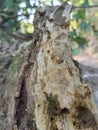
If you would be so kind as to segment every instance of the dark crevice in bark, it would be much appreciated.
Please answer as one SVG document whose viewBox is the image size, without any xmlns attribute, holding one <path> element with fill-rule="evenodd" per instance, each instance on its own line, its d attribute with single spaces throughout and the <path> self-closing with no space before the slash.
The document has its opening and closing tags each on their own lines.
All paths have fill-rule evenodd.
<svg viewBox="0 0 98 130">
<path fill-rule="evenodd" d="M 80 76 L 81 77 L 79 77 L 81 82 L 83 82 L 82 76 L 81 73 L 81 67 L 80 69 L 79 65 L 78 61 L 77 61 L 73 59 L 73 61 L 74 65 L 78 68 Z"/>
<path fill-rule="evenodd" d="M 36 60 L 39 49 L 39 45 L 36 44 L 37 40 L 41 39 L 40 38 L 38 39 L 34 38 L 33 41 L 33 43 L 30 49 L 27 60 L 23 63 L 23 65 L 20 70 L 18 80 L 18 82 L 16 86 L 16 91 L 17 91 L 14 97 L 14 119 L 13 130 L 17 130 L 15 128 L 19 129 L 20 130 L 26 130 L 28 129 L 33 130 L 37 130 L 35 120 L 35 116 L 34 112 L 35 108 L 35 103 L 33 95 L 31 94 L 32 90 L 31 89 L 30 91 L 31 87 L 27 85 L 29 85 L 30 75 L 34 65 L 34 63 Z M 29 96 L 32 95 L 31 97 Z M 33 85 L 35 84 L 31 84 Z M 31 86 L 33 87 L 35 86 Z"/>
<path fill-rule="evenodd" d="M 77 112 L 78 114 L 75 119 L 77 120 L 74 122 L 74 124 L 76 127 L 81 128 L 81 125 L 84 129 L 88 128 L 92 128 L 96 127 L 96 122 L 95 118 L 93 114 L 89 109 L 85 107 L 80 106 L 77 108 Z"/>
<path fill-rule="evenodd" d="M 16 108 L 15 117 L 16 123 L 19 129 L 20 128 L 22 127 L 22 129 L 26 127 L 22 125 L 25 125 L 23 124 L 25 121 L 26 114 L 27 112 L 26 113 L 27 103 L 28 97 L 26 88 L 25 83 L 25 78 L 24 78 L 21 85 L 20 93 L 19 97 L 15 97 L 15 110 Z"/>
</svg>

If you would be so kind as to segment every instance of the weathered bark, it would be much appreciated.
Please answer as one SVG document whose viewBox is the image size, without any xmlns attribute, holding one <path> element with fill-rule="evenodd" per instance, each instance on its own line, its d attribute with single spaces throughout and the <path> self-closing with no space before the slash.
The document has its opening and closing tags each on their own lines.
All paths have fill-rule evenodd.
<svg viewBox="0 0 98 130">
<path fill-rule="evenodd" d="M 69 28 L 70 16 L 71 6 L 65 3 L 61 6 L 41 8 L 36 11 L 35 16 L 34 24 L 35 26 L 35 30 L 33 38 L 33 44 L 30 52 L 27 58 L 23 64 L 21 68 L 18 76 L 18 80 L 14 91 L 13 92 L 12 100 L 13 104 L 11 107 L 9 103 L 9 108 L 8 112 L 9 116 L 9 122 L 13 130 L 80 130 L 78 129 L 85 130 L 97 130 L 97 120 L 96 116 L 97 114 L 97 110 L 95 102 L 93 95 L 92 90 L 89 85 L 81 83 L 80 77 L 79 70 L 72 58 L 70 43 L 69 34 Z"/>
<path fill-rule="evenodd" d="M 40 45 L 39 51 L 37 56 L 37 60 L 35 64 L 35 68 L 34 69 L 36 73 L 36 77 L 35 82 L 36 80 L 35 89 L 35 115 L 36 125 L 39 130 L 76 130 L 80 129 L 85 130 L 92 130 L 97 129 L 97 121 L 95 116 L 97 113 L 96 105 L 95 105 L 93 96 L 91 88 L 87 85 L 82 83 L 80 80 L 79 70 L 75 64 L 72 59 L 70 44 L 69 35 L 69 26 L 70 16 L 69 14 L 71 10 L 71 6 L 66 4 L 63 4 L 63 5 L 55 7 L 54 9 L 49 8 L 48 11 L 42 10 L 39 11 L 40 15 L 41 15 L 42 21 L 39 22 L 39 27 L 42 31 L 42 41 L 37 43 Z"/>
</svg>

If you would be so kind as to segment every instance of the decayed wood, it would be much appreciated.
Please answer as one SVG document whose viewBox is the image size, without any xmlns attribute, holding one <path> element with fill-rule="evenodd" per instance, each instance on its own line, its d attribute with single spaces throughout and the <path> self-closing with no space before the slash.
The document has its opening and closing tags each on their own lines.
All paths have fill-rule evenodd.
<svg viewBox="0 0 98 130">
<path fill-rule="evenodd" d="M 39 19 L 38 28 L 42 31 L 41 36 L 42 34 L 42 40 L 40 44 L 40 48 L 39 50 L 35 67 L 36 77 L 36 81 L 34 95 L 35 93 L 35 115 L 36 125 L 38 130 L 76 130 L 80 129 L 83 130 L 93 130 L 97 129 L 97 120 L 95 115 L 97 115 L 97 110 L 94 99 L 93 94 L 91 89 L 87 84 L 83 84 L 80 80 L 79 70 L 72 60 L 71 49 L 70 45 L 69 32 L 69 26 L 70 16 L 71 6 L 65 3 L 60 6 L 57 6 L 53 8 L 49 7 L 47 7 L 43 9 L 39 9 L 36 14 L 39 15 Z"/>
</svg>

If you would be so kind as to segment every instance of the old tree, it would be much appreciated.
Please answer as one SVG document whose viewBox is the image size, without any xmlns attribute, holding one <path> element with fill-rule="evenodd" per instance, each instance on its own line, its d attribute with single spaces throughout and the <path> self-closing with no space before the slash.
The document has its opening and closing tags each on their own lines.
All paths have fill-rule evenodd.
<svg viewBox="0 0 98 130">
<path fill-rule="evenodd" d="M 75 61 L 72 58 L 70 43 L 69 32 L 70 13 L 72 8 L 72 6 L 66 3 L 61 4 L 63 5 L 52 7 L 48 6 L 46 7 L 37 9 L 35 14 L 34 23 L 35 31 L 34 31 L 32 43 L 30 48 L 31 48 L 28 54 L 25 59 L 19 62 L 20 66 L 19 71 L 17 70 L 12 74 L 11 70 L 15 64 L 14 60 L 12 65 L 8 74 L 9 75 L 5 84 L 6 91 L 4 96 L 5 100 L 8 100 L 6 112 L 8 114 L 2 118 L 1 129 L 10 130 L 98 130 L 97 123 L 97 109 L 92 91 L 92 89 L 86 84 L 82 83 L 80 76 L 80 73 Z M 10 81 L 10 83 L 7 82 Z"/>
</svg>

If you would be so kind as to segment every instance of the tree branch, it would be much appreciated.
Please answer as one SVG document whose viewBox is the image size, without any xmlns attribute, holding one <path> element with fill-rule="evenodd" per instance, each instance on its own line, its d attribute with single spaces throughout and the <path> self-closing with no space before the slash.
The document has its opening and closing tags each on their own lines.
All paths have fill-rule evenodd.
<svg viewBox="0 0 98 130">
<path fill-rule="evenodd" d="M 22 14 L 18 15 L 13 15 L 2 19 L 1 23 L 0 21 L 0 26 L 4 23 L 11 19 L 12 19 L 22 16 L 28 16 L 28 14 Z M 29 15 L 31 15 L 30 13 Z"/>
<path fill-rule="evenodd" d="M 85 8 L 94 8 L 98 7 L 98 5 L 83 5 L 81 6 L 73 6 L 72 9 Z"/>
<path fill-rule="evenodd" d="M 27 16 L 29 14 L 22 14 L 18 15 L 13 15 L 5 19 L 7 20 L 15 18 L 22 16 Z"/>
<path fill-rule="evenodd" d="M 10 11 L 6 10 L 8 11 L 2 10 L 0 10 L 0 13 L 7 13 L 5 14 L 13 13 L 13 11 Z"/>
</svg>

